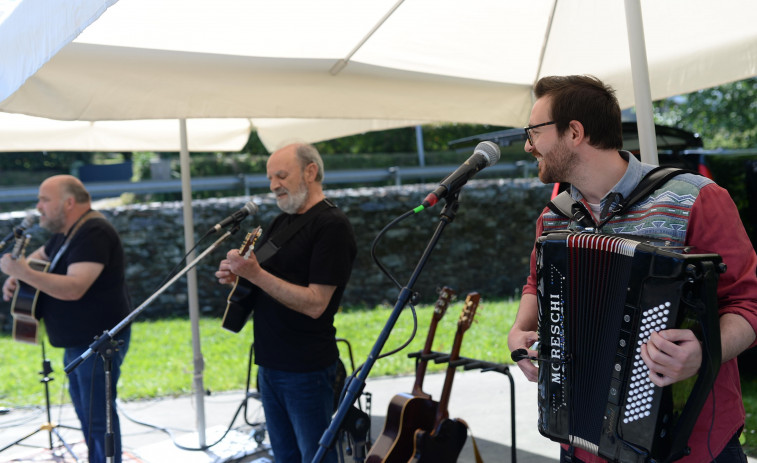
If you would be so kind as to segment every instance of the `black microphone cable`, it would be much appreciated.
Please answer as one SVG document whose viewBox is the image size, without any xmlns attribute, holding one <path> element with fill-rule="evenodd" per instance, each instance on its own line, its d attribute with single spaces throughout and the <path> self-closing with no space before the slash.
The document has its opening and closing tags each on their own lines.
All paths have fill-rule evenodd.
<svg viewBox="0 0 757 463">
<path fill-rule="evenodd" d="M 381 262 L 376 253 L 376 250 L 379 242 L 385 233 L 401 221 L 423 209 L 420 205 L 419 207 L 408 211 L 397 217 L 384 226 L 373 240 L 371 248 L 371 256 L 373 260 L 379 268 L 395 285 L 398 289 L 402 290 L 403 286 L 399 282 Z M 407 340 L 398 347 L 388 352 L 380 354 L 376 360 L 398 353 L 408 346 L 414 338 L 417 332 L 418 324 L 417 315 L 414 304 L 419 294 L 413 293 L 411 299 L 408 303 L 413 317 L 413 328 Z M 352 374 L 356 375 L 364 365 L 364 363 L 358 366 Z"/>
</svg>

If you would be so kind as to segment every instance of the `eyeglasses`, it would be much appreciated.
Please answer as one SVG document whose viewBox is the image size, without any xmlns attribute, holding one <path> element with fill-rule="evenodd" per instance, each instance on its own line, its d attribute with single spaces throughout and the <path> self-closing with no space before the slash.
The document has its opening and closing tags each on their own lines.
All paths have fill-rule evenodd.
<svg viewBox="0 0 757 463">
<path fill-rule="evenodd" d="M 555 124 L 557 122 L 555 121 L 549 121 L 551 122 L 547 122 L 530 126 L 524 128 L 527 138 L 529 142 L 533 147 L 534 143 L 534 142 L 530 131 L 533 129 L 549 125 Z"/>
</svg>

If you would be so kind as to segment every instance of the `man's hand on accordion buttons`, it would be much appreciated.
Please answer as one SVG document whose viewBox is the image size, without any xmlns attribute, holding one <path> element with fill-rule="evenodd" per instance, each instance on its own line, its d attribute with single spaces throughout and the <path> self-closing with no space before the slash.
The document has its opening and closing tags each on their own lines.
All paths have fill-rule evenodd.
<svg viewBox="0 0 757 463">
<path fill-rule="evenodd" d="M 699 341 L 691 330 L 677 329 L 671 329 L 652 333 L 648 342 L 641 347 L 641 357 L 649 368 L 651 381 L 658 386 L 666 386 L 693 376 L 698 372 L 701 365 L 702 351 Z"/>
</svg>

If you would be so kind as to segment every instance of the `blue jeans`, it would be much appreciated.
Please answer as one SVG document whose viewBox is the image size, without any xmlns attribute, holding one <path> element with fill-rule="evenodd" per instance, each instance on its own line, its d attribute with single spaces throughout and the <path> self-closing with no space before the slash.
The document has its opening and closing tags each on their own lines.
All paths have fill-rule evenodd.
<svg viewBox="0 0 757 463">
<path fill-rule="evenodd" d="M 89 463 L 104 463 L 106 459 L 105 443 L 107 430 L 106 421 L 106 405 L 104 360 L 95 352 L 69 373 L 69 391 L 74 408 L 81 425 L 83 434 L 87 443 L 89 458 Z M 114 339 L 124 341 L 112 358 L 111 384 L 110 388 L 112 396 L 112 417 L 114 456 L 114 463 L 121 463 L 121 440 L 120 425 L 115 403 L 116 397 L 116 387 L 120 374 L 120 367 L 128 350 L 130 338 L 130 327 L 126 327 L 117 334 Z M 64 363 L 66 365 L 79 358 L 89 347 L 76 347 L 64 349 Z"/>
<path fill-rule="evenodd" d="M 258 367 L 258 388 L 260 392 L 268 431 L 276 463 L 310 463 L 319 449 L 319 442 L 324 432 L 329 426 L 333 412 L 336 364 L 325 369 L 309 372 L 290 372 Z M 337 463 L 336 451 L 332 447 L 322 461 L 328 463 Z"/>
</svg>

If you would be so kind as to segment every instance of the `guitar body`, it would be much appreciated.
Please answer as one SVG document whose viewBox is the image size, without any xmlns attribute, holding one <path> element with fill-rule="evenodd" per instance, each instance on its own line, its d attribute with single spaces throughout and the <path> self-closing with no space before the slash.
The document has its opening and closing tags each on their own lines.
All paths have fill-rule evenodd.
<svg viewBox="0 0 757 463">
<path fill-rule="evenodd" d="M 245 280 L 238 277 L 237 278 L 227 299 L 227 306 L 223 317 L 222 324 L 223 328 L 236 333 L 240 332 L 252 313 L 253 307 L 251 300 L 258 288 Z M 254 245 L 256 241 L 262 233 L 262 229 L 258 227 L 248 234 L 239 250 L 239 254 L 247 258 L 254 249 Z"/>
<path fill-rule="evenodd" d="M 238 278 L 227 300 L 227 307 L 222 322 L 222 327 L 235 333 L 239 333 L 253 312 L 252 297 L 259 289 L 245 280 Z"/>
<path fill-rule="evenodd" d="M 433 429 L 438 409 L 438 403 L 432 400 L 430 395 L 423 392 L 422 386 L 428 360 L 420 360 L 416 365 L 416 380 L 411 394 L 400 393 L 394 396 L 389 404 L 384 429 L 370 450 L 366 460 L 367 463 L 377 463 L 390 462 L 407 463 L 412 456 L 414 432 L 418 429 L 429 431 Z M 437 325 L 445 313 L 449 303 L 456 293 L 450 288 L 445 286 L 440 291 L 439 298 L 435 306 L 434 311 L 422 354 L 430 353 L 436 330 Z"/>
<path fill-rule="evenodd" d="M 446 419 L 432 432 L 419 429 L 415 433 L 413 455 L 409 463 L 455 463 L 464 445 L 467 438 L 467 426 L 460 421 L 453 419 Z"/>
<path fill-rule="evenodd" d="M 419 429 L 414 433 L 413 448 L 413 453 L 409 463 L 455 463 L 467 439 L 467 426 L 461 420 L 449 419 L 448 408 L 454 376 L 457 367 L 451 364 L 460 357 L 460 351 L 464 334 L 471 325 L 480 300 L 480 295 L 474 292 L 468 294 L 459 320 L 449 359 L 449 363 L 432 430 Z"/>
<path fill-rule="evenodd" d="M 424 398 L 414 396 L 410 394 L 401 393 L 394 396 L 390 402 L 384 427 L 381 434 L 371 448 L 366 459 L 366 463 L 407 463 L 413 454 L 413 434 L 419 429 L 430 431 L 434 425 L 437 409 L 437 402 Z"/>
<path fill-rule="evenodd" d="M 11 312 L 13 319 L 13 325 L 12 336 L 15 341 L 36 344 L 39 323 L 36 317 L 36 305 L 40 291 L 24 282 L 19 280 L 13 298 L 11 308 Z M 45 261 L 34 259 L 29 259 L 28 262 L 30 267 L 35 270 L 44 272 L 48 271 L 50 263 Z"/>
</svg>

